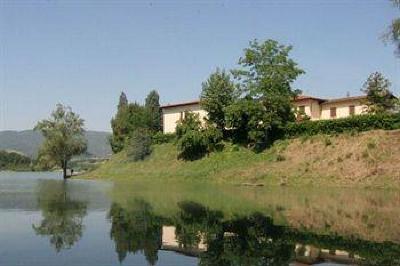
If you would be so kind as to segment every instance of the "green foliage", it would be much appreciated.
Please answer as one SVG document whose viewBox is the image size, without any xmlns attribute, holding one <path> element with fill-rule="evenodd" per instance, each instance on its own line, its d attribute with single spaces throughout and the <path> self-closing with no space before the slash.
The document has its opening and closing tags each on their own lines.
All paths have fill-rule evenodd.
<svg viewBox="0 0 400 266">
<path fill-rule="evenodd" d="M 165 134 L 162 132 L 156 132 L 152 137 L 152 142 L 153 144 L 157 144 L 172 143 L 176 138 L 176 134 L 174 133 L 169 133 Z"/>
<path fill-rule="evenodd" d="M 384 77 L 381 73 L 375 72 L 370 75 L 365 83 L 364 83 L 362 91 L 367 95 L 367 100 L 366 104 L 368 108 L 366 109 L 370 113 L 378 113 L 391 112 L 395 111 L 398 107 L 398 99 L 392 95 L 394 94 L 390 90 L 390 84 L 389 80 Z"/>
<path fill-rule="evenodd" d="M 50 119 L 39 121 L 35 127 L 35 130 L 40 130 L 45 140 L 43 142 L 39 152 L 39 160 L 45 160 L 54 163 L 63 169 L 64 178 L 66 178 L 66 171 L 68 163 L 73 156 L 81 154 L 85 152 L 87 148 L 87 142 L 84 133 L 84 121 L 68 107 L 58 104 L 55 111 L 52 112 Z"/>
<path fill-rule="evenodd" d="M 198 159 L 202 157 L 206 154 L 210 152 L 218 149 L 219 144 L 223 137 L 222 131 L 212 124 L 208 123 L 205 127 L 202 127 L 200 119 L 198 114 L 187 112 L 184 118 L 177 126 L 176 130 L 177 142 L 177 146 L 179 153 L 178 157 L 185 160 L 194 160 Z"/>
<path fill-rule="evenodd" d="M 16 152 L 0 151 L 0 170 L 18 170 L 22 169 L 26 170 L 30 169 L 31 159 L 28 157 L 22 154 L 20 154 Z"/>
<path fill-rule="evenodd" d="M 195 160 L 200 158 L 204 156 L 207 152 L 208 145 L 206 136 L 200 131 L 194 130 L 189 130 L 178 139 L 177 145 L 179 153 L 179 158 L 186 160 Z"/>
<path fill-rule="evenodd" d="M 110 144 L 114 153 L 117 153 L 121 151 L 129 141 L 130 136 L 138 129 L 146 129 L 152 132 L 157 132 L 161 130 L 161 111 L 159 101 L 159 96 L 157 92 L 153 90 L 149 94 L 146 99 L 146 102 L 144 106 L 137 103 L 127 103 L 125 93 L 121 94 L 116 116 L 111 121 L 111 125 L 113 133 L 110 139 Z"/>
<path fill-rule="evenodd" d="M 50 243 L 58 253 L 63 249 L 70 249 L 74 244 L 78 242 L 81 237 L 84 230 L 83 219 L 87 213 L 87 202 L 71 199 L 68 183 L 63 182 L 61 183 L 54 180 L 42 180 L 39 182 L 38 205 L 41 210 L 43 218 L 39 225 L 32 225 L 34 232 L 39 236 L 45 236 L 49 238 Z"/>
<path fill-rule="evenodd" d="M 395 51 L 398 56 L 400 56 L 400 18 L 397 18 L 393 20 L 387 32 L 383 36 L 386 41 L 391 41 L 395 46 Z M 394 6 L 399 8 L 400 10 L 400 0 L 391 0 Z"/>
<path fill-rule="evenodd" d="M 136 129 L 131 136 L 129 141 L 129 145 L 127 148 L 127 154 L 129 158 L 133 161 L 137 161 L 142 160 L 146 157 L 151 154 L 151 148 L 152 140 L 150 132 L 146 129 Z"/>
<path fill-rule="evenodd" d="M 203 108 L 208 114 L 208 119 L 210 122 L 215 124 L 218 129 L 223 130 L 226 128 L 225 121 L 225 108 L 233 103 L 233 102 L 237 97 L 234 83 L 232 82 L 229 74 L 222 70 L 222 71 L 218 69 L 210 75 L 207 81 L 203 82 L 200 103 Z"/>
<path fill-rule="evenodd" d="M 176 133 L 177 139 L 180 139 L 182 136 L 191 131 L 200 131 L 201 127 L 201 122 L 198 114 L 190 112 L 185 112 L 183 120 L 178 122 L 176 129 Z"/>
<path fill-rule="evenodd" d="M 155 215 L 150 205 L 142 200 L 136 199 L 129 202 L 129 208 L 122 208 L 118 203 L 112 203 L 108 216 L 111 222 L 110 238 L 115 242 L 115 251 L 117 252 L 120 263 L 124 261 L 129 252 L 134 254 L 140 251 L 143 253 L 149 265 L 155 265 L 158 259 L 158 251 L 161 240 L 162 222 L 161 218 Z"/>
<path fill-rule="evenodd" d="M 148 118 L 148 126 L 151 131 L 157 132 L 161 130 L 161 110 L 159 100 L 159 95 L 157 91 L 153 90 L 147 95 L 145 102 L 145 107 L 147 112 Z"/>
<path fill-rule="evenodd" d="M 329 120 L 295 122 L 290 123 L 286 126 L 285 133 L 287 137 L 297 137 L 307 135 L 328 134 L 334 134 L 346 132 L 358 132 L 379 129 L 389 130 L 400 129 L 400 113 L 395 114 L 368 114 L 348 117 L 344 118 Z"/>
<path fill-rule="evenodd" d="M 291 89 L 291 85 L 296 79 L 300 75 L 304 73 L 289 56 L 292 47 L 282 45 L 272 39 L 261 43 L 256 40 L 250 43 L 250 47 L 244 50 L 244 56 L 238 61 L 241 68 L 231 71 L 239 83 L 239 89 L 243 97 L 231 106 L 227 107 L 227 126 L 239 131 L 238 135 L 245 134 L 244 139 L 256 147 L 262 147 L 272 142 L 279 134 L 288 121 L 294 121 L 295 117 L 293 111 L 292 101 L 299 91 Z"/>
</svg>

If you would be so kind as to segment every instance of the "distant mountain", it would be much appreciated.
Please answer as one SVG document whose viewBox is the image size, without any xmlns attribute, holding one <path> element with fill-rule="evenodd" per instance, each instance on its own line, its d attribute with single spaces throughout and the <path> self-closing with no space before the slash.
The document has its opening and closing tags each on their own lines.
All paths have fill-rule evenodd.
<svg viewBox="0 0 400 266">
<path fill-rule="evenodd" d="M 30 157 L 36 157 L 40 146 L 43 140 L 41 133 L 36 131 L 30 130 L 26 130 L 22 131 L 0 131 L 0 150 L 8 150 L 20 152 Z M 88 141 L 88 152 L 89 157 L 98 157 L 102 158 L 106 157 L 112 153 L 111 148 L 108 142 L 108 137 L 111 133 L 96 131 L 86 131 L 86 137 Z"/>
</svg>

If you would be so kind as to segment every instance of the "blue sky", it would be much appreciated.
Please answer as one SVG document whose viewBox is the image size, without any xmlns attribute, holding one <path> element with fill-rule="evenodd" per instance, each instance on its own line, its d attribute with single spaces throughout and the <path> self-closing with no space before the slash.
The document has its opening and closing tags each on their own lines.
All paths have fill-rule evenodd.
<svg viewBox="0 0 400 266">
<path fill-rule="evenodd" d="M 400 94 L 400 58 L 394 56 L 392 44 L 386 45 L 379 39 L 393 18 L 400 16 L 400 12 L 385 0 L 338 0 L 224 1 L 140 1 L 105 0 L 91 1 L 86 0 L 52 1 L 0 0 L 0 130 L 11 129 L 19 130 L 32 128 L 37 120 L 47 117 L 57 102 L 69 105 L 85 119 L 87 129 L 110 130 L 110 120 L 115 112 L 120 91 L 125 91 L 130 101 L 143 101 L 149 89 L 158 89 L 162 103 L 169 103 L 197 99 L 201 89 L 201 84 L 216 67 L 229 69 L 234 68 L 248 42 L 256 38 L 260 40 L 275 39 L 284 44 L 293 44 L 292 56 L 306 72 L 293 85 L 308 94 L 323 97 L 337 97 L 360 94 L 361 86 L 371 72 L 379 71 L 392 81 L 394 93 Z"/>
</svg>

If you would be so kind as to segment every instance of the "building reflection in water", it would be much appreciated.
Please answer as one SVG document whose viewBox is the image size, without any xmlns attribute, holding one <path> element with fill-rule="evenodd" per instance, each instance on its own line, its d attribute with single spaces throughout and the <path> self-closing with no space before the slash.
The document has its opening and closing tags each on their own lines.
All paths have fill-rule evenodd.
<svg viewBox="0 0 400 266">
<path fill-rule="evenodd" d="M 155 213 L 150 204 L 142 200 L 136 200 L 126 207 L 113 203 L 109 216 L 112 223 L 111 237 L 114 241 L 121 262 L 129 252 L 134 253 L 143 252 L 149 264 L 155 265 L 158 259 L 158 250 L 174 251 L 185 255 L 199 257 L 199 265 L 309 265 L 324 262 L 333 262 L 339 264 L 386 265 L 400 265 L 400 245 L 390 242 L 380 243 L 354 238 L 350 236 L 330 235 L 321 235 L 311 232 L 287 227 L 274 224 L 272 219 L 260 213 L 245 216 L 235 215 L 228 219 L 219 211 L 211 210 L 206 207 L 194 202 L 182 202 L 178 204 L 179 210 L 176 214 L 165 217 L 159 216 Z"/>
</svg>

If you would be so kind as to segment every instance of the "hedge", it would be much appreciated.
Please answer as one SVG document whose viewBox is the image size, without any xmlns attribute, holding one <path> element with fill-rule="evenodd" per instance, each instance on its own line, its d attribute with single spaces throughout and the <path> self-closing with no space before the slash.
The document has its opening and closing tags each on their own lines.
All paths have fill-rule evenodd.
<svg viewBox="0 0 400 266">
<path fill-rule="evenodd" d="M 358 132 L 379 129 L 389 130 L 400 129 L 400 112 L 395 114 L 368 114 L 353 116 L 347 118 L 343 118 L 328 120 L 293 122 L 288 123 L 285 129 L 285 133 L 286 137 L 295 137 L 307 135 L 328 134 L 334 134 L 353 131 Z"/>
<path fill-rule="evenodd" d="M 173 133 L 166 133 L 158 132 L 152 136 L 152 143 L 154 144 L 158 144 L 171 143 L 175 141 L 176 137 L 177 136 Z"/>
</svg>

